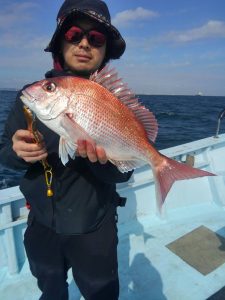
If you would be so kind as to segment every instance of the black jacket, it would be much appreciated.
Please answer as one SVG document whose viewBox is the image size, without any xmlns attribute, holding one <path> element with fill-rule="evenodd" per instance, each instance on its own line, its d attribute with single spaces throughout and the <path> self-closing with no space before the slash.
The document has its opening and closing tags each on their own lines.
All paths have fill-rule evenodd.
<svg viewBox="0 0 225 300">
<path fill-rule="evenodd" d="M 31 206 L 29 220 L 35 219 L 40 223 L 55 230 L 59 233 L 66 234 L 74 234 L 85 233 L 93 231 L 100 226 L 107 213 L 116 207 L 118 203 L 119 197 L 116 191 L 116 183 L 127 181 L 131 177 L 132 172 L 122 174 L 115 166 L 108 162 L 104 165 L 98 163 L 92 163 L 87 159 L 78 157 L 74 160 L 71 159 L 64 167 L 58 156 L 58 152 L 59 136 L 46 127 L 46 126 L 37 119 L 37 129 L 43 134 L 48 154 L 47 158 L 53 169 L 53 181 L 52 185 L 54 193 L 53 197 L 47 197 L 45 178 L 43 167 L 40 162 L 33 164 L 27 163 L 18 157 L 12 148 L 12 137 L 16 130 L 27 128 L 23 110 L 23 104 L 20 99 L 21 93 L 20 91 L 6 122 L 4 132 L 0 144 L 0 163 L 10 168 L 27 170 L 20 184 L 20 189 L 24 196 Z M 48 77 L 66 75 L 62 73 L 48 73 Z"/>
</svg>

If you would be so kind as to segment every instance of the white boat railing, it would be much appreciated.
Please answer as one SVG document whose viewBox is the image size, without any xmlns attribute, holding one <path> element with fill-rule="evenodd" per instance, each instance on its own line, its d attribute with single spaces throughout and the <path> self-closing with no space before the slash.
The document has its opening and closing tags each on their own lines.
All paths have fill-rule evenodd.
<svg viewBox="0 0 225 300">
<path fill-rule="evenodd" d="M 23 236 L 26 226 L 28 212 L 24 198 L 20 191 L 18 186 L 0 190 L 0 269 L 5 268 L 8 274 L 14 274 L 19 272 L 21 267 L 25 263 L 26 256 L 23 245 Z M 223 176 L 219 179 L 212 177 L 210 179 L 203 179 L 201 191 L 205 192 L 204 196 L 207 201 L 214 201 L 220 205 L 225 205 L 225 199 L 223 198 L 225 194 L 225 182 L 224 178 L 225 172 L 225 133 L 217 138 L 211 137 L 194 142 L 166 149 L 161 151 L 164 154 L 177 160 L 184 162 L 191 157 L 195 167 L 207 170 Z M 119 209 L 119 225 L 128 222 L 135 218 L 137 219 L 145 216 L 149 217 L 157 215 L 157 206 L 154 200 L 155 196 L 154 181 L 151 169 L 147 166 L 137 169 L 131 179 L 128 183 L 118 185 L 118 191 L 121 195 L 128 198 L 126 209 Z M 173 205 L 166 208 L 173 208 L 177 205 L 173 200 Z M 144 193 L 149 195 L 148 199 L 143 199 Z M 216 184 L 220 182 L 220 187 Z M 184 205 L 188 204 L 184 200 Z"/>
<path fill-rule="evenodd" d="M 27 217 L 28 213 L 25 205 L 25 201 L 23 196 L 20 191 L 18 186 L 10 188 L 8 188 L 0 191 L 0 239 L 2 243 L 0 247 L 5 249 L 0 252 L 5 254 L 4 258 L 2 254 L 0 254 L 0 267 L 7 267 L 9 274 L 14 274 L 19 272 L 19 266 L 20 262 L 22 263 L 24 262 L 20 260 L 25 257 L 25 254 L 21 255 L 20 253 L 21 243 L 22 243 L 21 236 L 26 226 Z M 18 230 L 19 226 L 21 232 L 19 237 L 18 234 Z M 20 241 L 18 240 L 20 237 Z"/>
<path fill-rule="evenodd" d="M 225 109 L 223 109 L 219 114 L 218 118 L 217 127 L 216 131 L 215 138 L 218 138 L 219 137 L 219 133 L 221 122 L 221 121 L 225 116 Z"/>
</svg>

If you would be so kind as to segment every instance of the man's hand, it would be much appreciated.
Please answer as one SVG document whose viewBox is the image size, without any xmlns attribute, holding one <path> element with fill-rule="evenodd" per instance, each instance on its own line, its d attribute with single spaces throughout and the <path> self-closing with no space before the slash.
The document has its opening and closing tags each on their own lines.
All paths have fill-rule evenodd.
<svg viewBox="0 0 225 300">
<path fill-rule="evenodd" d="M 84 158 L 88 157 L 89 160 L 94 163 L 95 162 L 99 161 L 102 164 L 106 164 L 108 160 L 106 156 L 105 150 L 101 147 L 97 146 L 94 148 L 92 144 L 90 142 L 82 140 L 78 140 L 77 144 L 78 144 L 77 152 L 80 156 Z"/>
<path fill-rule="evenodd" d="M 27 162 L 32 163 L 34 163 L 41 160 L 46 158 L 48 154 L 47 153 L 43 140 L 39 143 L 38 144 L 35 142 L 34 135 L 28 130 L 17 130 L 13 136 L 12 139 L 13 145 L 12 149 L 16 152 L 17 156 L 23 159 Z M 42 140 L 42 137 L 40 133 L 40 137 Z"/>
</svg>

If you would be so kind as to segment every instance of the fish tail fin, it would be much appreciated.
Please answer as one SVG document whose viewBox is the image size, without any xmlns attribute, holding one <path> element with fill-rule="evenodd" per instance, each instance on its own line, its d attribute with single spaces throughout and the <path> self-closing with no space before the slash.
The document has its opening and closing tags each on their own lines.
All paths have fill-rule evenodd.
<svg viewBox="0 0 225 300">
<path fill-rule="evenodd" d="M 179 162 L 162 155 L 161 156 L 161 163 L 160 163 L 156 166 L 155 167 L 153 171 L 155 176 L 156 187 L 156 191 L 157 203 L 160 211 L 167 195 L 175 181 L 200 177 L 207 176 L 215 176 L 215 174 L 202 170 L 194 168 L 184 163 Z"/>
</svg>

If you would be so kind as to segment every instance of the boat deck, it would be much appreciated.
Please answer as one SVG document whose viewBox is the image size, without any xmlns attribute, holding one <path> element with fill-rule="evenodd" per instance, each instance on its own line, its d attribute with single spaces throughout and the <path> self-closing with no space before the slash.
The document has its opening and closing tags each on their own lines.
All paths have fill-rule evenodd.
<svg viewBox="0 0 225 300">
<path fill-rule="evenodd" d="M 121 299 L 152 299 L 161 300 L 165 299 L 172 300 L 202 300 L 206 299 L 224 286 L 225 280 L 225 211 L 211 204 L 207 205 L 200 205 L 193 208 L 177 211 L 177 218 L 174 211 L 166 222 L 155 220 L 145 220 L 146 226 L 136 224 L 132 229 L 129 236 L 125 235 L 121 236 L 119 251 L 121 270 L 120 269 L 122 290 L 121 291 Z M 208 244 L 205 238 L 207 233 L 209 237 Z M 204 229 L 209 229 L 212 235 L 205 231 Z M 169 244 L 173 249 L 169 249 Z M 186 257 L 189 261 L 185 261 Z"/>
<path fill-rule="evenodd" d="M 120 300 L 141 300 L 146 299 L 163 300 L 204 300 L 216 292 L 225 285 L 225 213 L 224 209 L 214 204 L 208 204 L 185 209 L 185 213 L 180 209 L 175 213 L 168 215 L 166 221 L 156 217 L 148 218 L 144 216 L 141 223 L 136 220 L 119 226 L 119 245 L 118 249 L 119 261 L 120 285 Z M 27 262 L 26 260 L 19 273 L 15 275 L 8 275 L 7 270 L 2 269 L 0 275 L 0 299 L 9 300 L 15 299 L 15 292 L 17 300 L 37 300 L 40 295 L 39 291 L 36 286 L 36 281 L 30 274 Z M 81 297 L 72 279 L 71 274 L 69 274 L 69 281 L 70 300 L 80 300 Z M 188 233 L 193 234 L 193 238 L 189 236 L 189 240 L 178 246 L 179 255 L 167 247 L 175 241 L 179 242 L 181 237 L 185 237 Z M 209 239 L 207 245 L 209 249 L 204 247 L 205 228 L 210 230 L 215 238 Z M 185 261 L 181 256 L 187 254 L 189 250 L 190 262 Z M 189 245 L 195 246 L 197 242 L 198 246 L 193 250 Z M 197 265 L 196 258 L 200 260 Z M 194 235 L 196 230 L 200 232 Z"/>
</svg>

